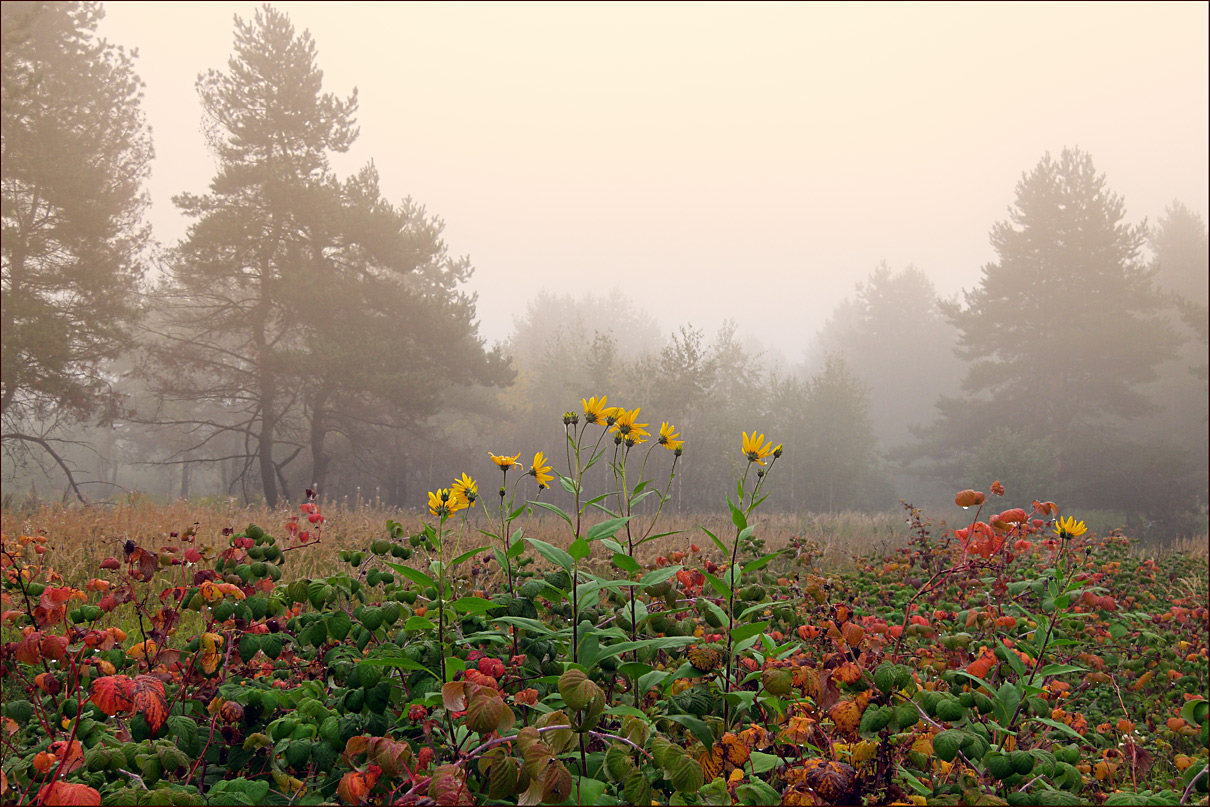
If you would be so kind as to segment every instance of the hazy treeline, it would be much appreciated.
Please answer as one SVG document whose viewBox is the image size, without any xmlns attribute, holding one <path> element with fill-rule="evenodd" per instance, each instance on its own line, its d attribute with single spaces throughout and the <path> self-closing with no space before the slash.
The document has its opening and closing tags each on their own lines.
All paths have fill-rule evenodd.
<svg viewBox="0 0 1210 807">
<path fill-rule="evenodd" d="M 270 6 L 238 25 L 231 62 L 198 78 L 199 108 L 217 169 L 208 194 L 174 200 L 192 226 L 179 244 L 156 246 L 144 221 L 148 201 L 142 183 L 154 159 L 132 59 L 94 36 L 99 4 L 13 2 L 3 6 L 3 438 L 5 498 L 37 493 L 100 499 L 139 489 L 161 497 L 231 496 L 274 504 L 297 500 L 312 485 L 326 498 L 360 497 L 411 508 L 462 471 L 475 476 L 489 505 L 500 480 L 486 453 L 519 455 L 526 468 L 541 450 L 558 470 L 565 467 L 564 417 L 592 395 L 640 413 L 653 436 L 668 421 L 686 442 L 670 491 L 680 512 L 718 508 L 741 468 L 740 433 L 757 431 L 786 446 L 770 504 L 793 511 L 886 510 L 902 497 L 939 503 L 960 487 L 1005 483 L 1015 503 L 1037 497 L 1121 512 L 1128 519 L 1171 531 L 1204 530 L 1207 495 L 1207 231 L 1201 216 L 1175 201 L 1153 225 L 1126 222 L 1123 202 L 1078 149 L 1046 156 L 1021 176 L 1009 218 L 991 229 L 996 255 L 961 298 L 942 300 L 923 268 L 875 266 L 808 345 L 760 346 L 729 322 L 713 333 L 686 323 L 670 333 L 620 290 L 579 297 L 542 294 L 533 299 L 504 344 L 487 346 L 477 332 L 475 298 L 464 290 L 473 268 L 442 241 L 442 222 L 414 200 L 386 201 L 373 165 L 338 178 L 328 160 L 355 140 L 357 99 L 323 93 L 315 44 Z M 658 480 L 673 458 L 653 440 L 641 446 Z M 789 301 L 764 300 L 773 316 L 795 316 Z"/>
</svg>

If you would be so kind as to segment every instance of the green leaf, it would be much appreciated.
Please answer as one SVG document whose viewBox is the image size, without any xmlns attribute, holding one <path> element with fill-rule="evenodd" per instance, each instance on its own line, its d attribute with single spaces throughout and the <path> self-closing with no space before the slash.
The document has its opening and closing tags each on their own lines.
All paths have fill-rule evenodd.
<svg viewBox="0 0 1210 807">
<path fill-rule="evenodd" d="M 606 520 L 592 526 L 588 530 L 585 536 L 588 541 L 598 540 L 606 538 L 612 538 L 622 526 L 624 526 L 630 519 L 630 517 L 620 517 Z"/>
<path fill-rule="evenodd" d="M 996 692 L 993 707 L 999 721 L 1006 726 L 1012 718 L 1021 702 L 1022 696 L 1020 689 L 1009 682 L 1004 682 Z"/>
<path fill-rule="evenodd" d="M 600 650 L 599 639 L 595 632 L 587 632 L 581 635 L 579 646 L 578 655 L 579 663 L 587 670 L 591 670 L 596 664 L 600 655 Z"/>
<path fill-rule="evenodd" d="M 533 506 L 542 508 L 554 513 L 564 520 L 570 526 L 574 526 L 572 519 L 559 507 L 550 503 L 535 500 L 530 502 Z M 575 491 L 568 491 L 573 493 Z"/>
<path fill-rule="evenodd" d="M 644 587 L 658 584 L 673 577 L 677 571 L 681 570 L 683 566 L 677 565 L 654 570 L 644 575 L 639 581 L 639 585 Z"/>
<path fill-rule="evenodd" d="M 728 496 L 727 501 L 733 523 L 739 531 L 748 527 L 746 518 L 743 512 L 732 502 Z M 742 502 L 742 492 L 740 498 Z"/>
<path fill-rule="evenodd" d="M 576 493 L 576 489 L 573 480 L 556 471 L 556 475 L 562 488 L 568 493 L 574 496 Z"/>
<path fill-rule="evenodd" d="M 673 530 L 675 531 L 664 532 L 650 535 L 636 542 L 635 545 L 638 546 L 649 541 L 657 540 L 657 539 L 681 533 L 684 530 Z"/>
<path fill-rule="evenodd" d="M 579 793 L 579 798 L 578 803 L 590 805 L 598 802 L 605 793 L 607 789 L 607 783 L 603 781 L 585 777 L 573 776 L 573 780 L 576 784 L 573 787 L 573 793 Z"/>
<path fill-rule="evenodd" d="M 522 617 L 501 616 L 493 619 L 493 622 L 497 622 L 506 625 L 510 625 L 527 630 L 532 631 L 538 635 L 549 635 L 555 633 L 547 624 L 539 620 Z"/>
<path fill-rule="evenodd" d="M 627 548 L 622 545 L 617 541 L 609 538 L 606 538 L 601 540 L 602 545 L 614 552 L 622 554 L 627 554 L 628 552 Z"/>
<path fill-rule="evenodd" d="M 659 637 L 655 638 L 621 642 L 617 644 L 607 646 L 603 649 L 598 661 L 601 659 L 620 655 L 624 653 L 650 646 L 658 646 L 662 649 L 670 649 L 683 647 L 698 641 L 695 637 Z"/>
<path fill-rule="evenodd" d="M 514 541 L 509 547 L 507 554 L 507 558 L 516 558 L 523 554 L 525 549 L 525 542 L 518 536 L 522 533 L 520 529 L 514 534 Z"/>
<path fill-rule="evenodd" d="M 1087 668 L 1075 665 L 1059 664 L 1051 664 L 1040 669 L 1037 674 L 1043 676 L 1048 676 L 1059 675 L 1072 672 L 1087 672 Z"/>
<path fill-rule="evenodd" d="M 1027 677 L 1028 672 L 1023 662 L 1013 649 L 1007 647 L 1001 638 L 1000 642 L 1002 647 L 1004 647 L 1009 664 L 1017 674 L 1019 678 L 1023 679 Z"/>
<path fill-rule="evenodd" d="M 544 541 L 532 538 L 525 538 L 539 553 L 549 561 L 569 572 L 571 572 L 575 564 L 573 558 L 567 552 Z"/>
<path fill-rule="evenodd" d="M 754 751 L 750 755 L 752 767 L 752 773 L 756 774 L 760 774 L 775 768 L 781 764 L 781 760 L 777 755 Z"/>
<path fill-rule="evenodd" d="M 739 785 L 736 789 L 736 796 L 741 804 L 754 806 L 776 804 L 780 803 L 781 795 L 773 788 L 761 779 L 754 779 L 749 782 Z"/>
<path fill-rule="evenodd" d="M 729 555 L 729 548 L 713 533 L 704 527 L 700 527 L 701 530 L 707 534 L 724 555 Z"/>
<path fill-rule="evenodd" d="M 650 665 L 640 662 L 628 662 L 617 667 L 619 672 L 632 680 L 637 680 L 642 676 L 654 670 Z"/>
<path fill-rule="evenodd" d="M 1203 698 L 1195 700 L 1192 700 L 1185 703 L 1181 710 L 1181 717 L 1191 724 L 1199 726 L 1206 722 L 1207 717 L 1210 712 L 1210 702 Z"/>
<path fill-rule="evenodd" d="M 916 777 L 911 773 L 900 763 L 898 771 L 899 775 L 903 776 L 913 790 L 919 795 L 930 797 L 934 794 L 932 787 L 926 786 Z"/>
<path fill-rule="evenodd" d="M 730 631 L 732 642 L 738 643 L 762 633 L 767 629 L 770 623 L 769 621 L 737 626 Z"/>
<path fill-rule="evenodd" d="M 435 623 L 425 617 L 417 616 L 412 615 L 405 623 L 404 630 L 431 630 L 437 627 Z"/>
<path fill-rule="evenodd" d="M 678 723 L 688 728 L 693 735 L 707 748 L 712 747 L 715 740 L 713 733 L 709 726 L 703 721 L 696 717 L 688 715 L 666 714 L 665 718 Z"/>
<path fill-rule="evenodd" d="M 964 670 L 954 670 L 955 675 L 963 676 L 975 682 L 980 686 L 984 688 L 989 692 L 996 692 L 995 688 L 985 680 L 974 675 Z"/>
<path fill-rule="evenodd" d="M 352 625 L 351 619 L 347 613 L 342 610 L 333 613 L 326 621 L 327 629 L 329 636 L 336 641 L 343 641 L 348 635 Z"/>
<path fill-rule="evenodd" d="M 642 567 L 628 555 L 615 551 L 613 555 L 613 562 L 622 570 L 629 573 L 637 573 L 642 571 Z"/>
<path fill-rule="evenodd" d="M 404 565 L 387 562 L 384 564 L 401 575 L 422 586 L 437 588 L 437 582 L 430 576 L 416 569 Z"/>
<path fill-rule="evenodd" d="M 704 603 L 705 607 L 713 613 L 724 625 L 727 621 L 727 615 L 725 611 L 708 598 L 702 598 L 699 602 Z"/>
<path fill-rule="evenodd" d="M 639 677 L 637 687 L 637 691 L 641 693 L 645 693 L 662 682 L 667 681 L 671 679 L 671 674 L 666 671 L 654 670 Z"/>
<path fill-rule="evenodd" d="M 752 561 L 744 565 L 742 569 L 743 573 L 746 573 L 760 569 L 767 565 L 775 559 L 784 554 L 785 550 L 767 554 L 758 559 Z"/>
<path fill-rule="evenodd" d="M 706 572 L 702 572 L 705 578 L 720 597 L 728 600 L 732 595 L 732 589 L 716 577 Z"/>
<path fill-rule="evenodd" d="M 583 538 L 576 538 L 569 547 L 569 554 L 576 562 L 590 556 L 591 552 L 591 547 L 588 541 Z"/>
<path fill-rule="evenodd" d="M 433 675 L 432 671 L 419 662 L 403 656 L 397 657 L 369 658 L 358 663 L 363 664 L 367 664 L 373 666 L 380 666 L 400 668 L 428 672 Z M 434 678 L 438 677 L 434 674 Z"/>
<path fill-rule="evenodd" d="M 450 603 L 453 608 L 458 611 L 464 613 L 478 614 L 482 615 L 487 613 L 497 606 L 496 604 L 483 598 L 471 596 L 461 598 Z"/>
<path fill-rule="evenodd" d="M 1069 735 L 1080 743 L 1084 742 L 1085 738 L 1069 726 L 1063 723 L 1048 718 L 1038 717 L 1033 717 L 1032 720 L 1046 725 L 1059 730 Z"/>
<path fill-rule="evenodd" d="M 488 548 L 489 547 L 483 546 L 484 547 L 479 547 L 464 553 L 450 562 L 450 567 L 455 566 L 467 560 Z"/>
</svg>

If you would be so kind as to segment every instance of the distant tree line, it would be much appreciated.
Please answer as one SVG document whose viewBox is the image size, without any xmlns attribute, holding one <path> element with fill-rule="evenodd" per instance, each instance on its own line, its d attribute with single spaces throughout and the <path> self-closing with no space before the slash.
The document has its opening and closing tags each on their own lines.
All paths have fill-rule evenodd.
<svg viewBox="0 0 1210 807">
<path fill-rule="evenodd" d="M 197 85 L 206 137 L 217 168 L 208 193 L 175 198 L 191 227 L 178 244 L 156 249 L 145 219 L 152 148 L 131 55 L 96 37 L 100 3 L 6 2 L 3 7 L 3 354 L 0 395 L 6 492 L 46 468 L 81 500 L 142 486 L 170 496 L 231 496 L 278 505 L 314 486 L 331 499 L 354 496 L 418 508 L 427 490 L 467 470 L 490 492 L 496 483 L 487 454 L 545 453 L 559 468 L 564 415 L 592 395 L 640 413 L 653 435 L 667 421 L 686 439 L 669 505 L 686 512 L 717 508 L 741 464 L 739 433 L 757 431 L 786 446 L 770 504 L 797 512 L 887 509 L 903 496 L 928 499 L 953 488 L 1003 482 L 1016 500 L 1041 497 L 1116 511 L 1169 531 L 1203 530 L 1207 503 L 1207 230 L 1200 216 L 1176 201 L 1154 226 L 1132 222 L 1088 154 L 1072 148 L 1043 158 L 1019 180 L 1009 218 L 991 228 L 996 258 L 962 297 L 942 301 L 924 270 L 879 265 L 835 311 L 794 366 L 766 354 L 729 323 L 711 335 L 687 323 L 667 335 L 625 294 L 536 297 L 505 344 L 488 347 L 477 331 L 470 262 L 448 252 L 441 221 L 414 200 L 386 201 L 373 163 L 342 179 L 328 161 L 355 141 L 357 100 L 324 93 L 314 41 L 269 5 L 236 24 L 234 51 L 225 69 L 201 74 Z"/>
</svg>

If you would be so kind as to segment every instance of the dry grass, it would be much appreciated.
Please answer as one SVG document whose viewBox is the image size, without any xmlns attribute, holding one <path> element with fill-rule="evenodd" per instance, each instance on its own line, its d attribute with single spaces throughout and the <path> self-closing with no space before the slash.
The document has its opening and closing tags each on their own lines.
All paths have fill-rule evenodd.
<svg viewBox="0 0 1210 807">
<path fill-rule="evenodd" d="M 53 565 L 68 580 L 87 579 L 105 557 L 120 554 L 121 544 L 129 538 L 152 549 L 173 541 L 171 533 L 196 528 L 198 546 L 225 547 L 224 527 L 240 531 L 250 523 L 258 524 L 274 535 L 284 538 L 287 519 L 296 511 L 243 506 L 225 502 L 201 504 L 179 501 L 165 506 L 137 500 L 125 503 L 79 507 L 43 505 L 30 509 L 5 509 L 0 512 L 0 527 L 5 535 L 46 534 Z M 757 535 L 765 540 L 767 552 L 786 546 L 793 535 L 815 540 L 823 550 L 825 563 L 844 563 L 847 559 L 883 545 L 899 544 L 906 536 L 906 524 L 899 514 L 874 515 L 846 513 L 818 517 L 777 514 L 756 517 Z M 376 506 L 344 503 L 324 509 L 325 520 L 321 545 L 295 555 L 290 561 L 290 575 L 315 577 L 329 575 L 342 566 L 336 559 L 337 550 L 349 548 L 365 549 L 371 540 L 384 536 L 387 519 L 397 520 L 410 530 L 419 530 L 423 522 L 421 514 Z M 726 540 L 734 535 L 734 528 L 724 514 L 661 517 L 656 531 L 676 533 L 645 543 L 636 553 L 639 562 L 650 563 L 658 556 L 696 543 L 705 550 L 713 547 L 701 526 Z M 571 542 L 570 530 L 554 515 L 543 513 L 515 522 L 528 535 L 565 548 Z M 489 542 L 478 530 L 491 529 L 482 510 L 473 514 L 464 530 L 454 521 L 452 550 L 455 554 Z M 636 530 L 646 530 L 647 520 L 636 519 Z"/>
<path fill-rule="evenodd" d="M 223 528 L 239 530 L 254 522 L 280 538 L 286 536 L 285 525 L 293 510 L 243 506 L 230 502 L 155 504 L 137 500 L 125 503 L 82 507 L 44 505 L 31 509 L 0 510 L 0 527 L 5 535 L 45 533 L 54 567 L 70 582 L 90 578 L 104 557 L 120 554 L 122 542 L 130 538 L 152 549 L 173 541 L 170 534 L 196 527 L 198 546 L 227 547 Z M 766 552 L 784 548 L 796 536 L 813 541 L 822 552 L 821 564 L 826 568 L 846 567 L 856 555 L 903 545 L 908 535 L 906 519 L 901 513 L 870 514 L 841 513 L 826 515 L 769 514 L 756 516 L 757 536 L 764 539 Z M 325 521 L 321 545 L 293 554 L 289 564 L 289 576 L 322 577 L 347 568 L 335 556 L 340 549 L 366 549 L 372 540 L 384 536 L 387 519 L 399 520 L 408 530 L 419 530 L 424 520 L 422 514 L 367 504 L 345 502 L 324 509 Z M 718 554 L 701 526 L 729 542 L 735 530 L 726 514 L 661 517 L 656 531 L 675 533 L 646 543 L 636 551 L 636 559 L 647 565 L 657 557 L 696 544 L 709 554 Z M 566 548 L 571 540 L 569 528 L 554 515 L 545 513 L 520 519 L 513 527 L 523 527 L 524 534 Z M 483 511 L 475 511 L 464 529 L 454 521 L 450 552 L 455 555 L 490 541 L 477 530 L 490 528 Z M 1206 557 L 1208 543 L 1205 537 L 1175 542 L 1166 549 Z M 647 529 L 647 520 L 635 519 L 636 533 Z"/>
</svg>

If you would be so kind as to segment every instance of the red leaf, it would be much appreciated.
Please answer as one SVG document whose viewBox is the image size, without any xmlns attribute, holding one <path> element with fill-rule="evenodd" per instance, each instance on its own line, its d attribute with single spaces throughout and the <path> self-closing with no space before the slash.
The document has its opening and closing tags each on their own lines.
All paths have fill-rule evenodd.
<svg viewBox="0 0 1210 807">
<path fill-rule="evenodd" d="M 70 742 L 58 741 L 51 744 L 49 750 L 60 761 L 61 767 L 60 774 L 65 775 L 82 767 L 84 763 L 84 755 L 82 743 L 76 739 Z"/>
<path fill-rule="evenodd" d="M 134 678 L 129 687 L 133 707 L 136 711 L 141 712 L 153 733 L 158 732 L 166 720 L 167 716 L 167 705 L 163 681 L 149 675 L 139 675 Z"/>
<path fill-rule="evenodd" d="M 98 807 L 101 803 L 101 797 L 98 791 L 85 785 L 68 783 L 61 781 L 57 781 L 40 789 L 37 802 L 49 806 L 63 805 L 65 807 Z"/>
<path fill-rule="evenodd" d="M 40 663 L 42 659 L 41 650 L 41 639 L 43 634 L 39 632 L 34 632 L 25 637 L 17 646 L 15 652 L 16 657 L 20 662 L 31 665 L 36 665 Z"/>
<path fill-rule="evenodd" d="M 68 642 L 67 638 L 63 636 L 45 635 L 40 642 L 40 649 L 43 656 L 57 661 L 61 663 L 65 662 L 66 658 L 66 650 Z"/>
<path fill-rule="evenodd" d="M 53 610 L 67 601 L 73 593 L 73 588 L 65 586 L 64 587 L 45 588 L 40 599 L 40 606 L 48 610 Z"/>
<path fill-rule="evenodd" d="M 354 771 L 345 774 L 338 785 L 337 792 L 341 799 L 347 804 L 359 805 L 365 803 L 369 792 L 377 782 L 381 771 L 376 765 L 369 765 L 366 772 Z"/>
<path fill-rule="evenodd" d="M 48 672 L 44 672 L 35 676 L 35 683 L 38 688 L 47 693 L 53 696 L 61 690 L 62 686 L 53 673 Z"/>
<path fill-rule="evenodd" d="M 122 675 L 111 675 L 96 679 L 90 689 L 92 701 L 104 712 L 110 716 L 131 709 L 133 705 L 128 693 L 132 682 L 128 676 Z"/>
<path fill-rule="evenodd" d="M 158 556 L 154 553 L 141 548 L 136 548 L 127 560 L 132 564 L 137 564 L 138 568 L 131 574 L 137 579 L 144 581 L 150 581 L 159 567 Z"/>
</svg>

